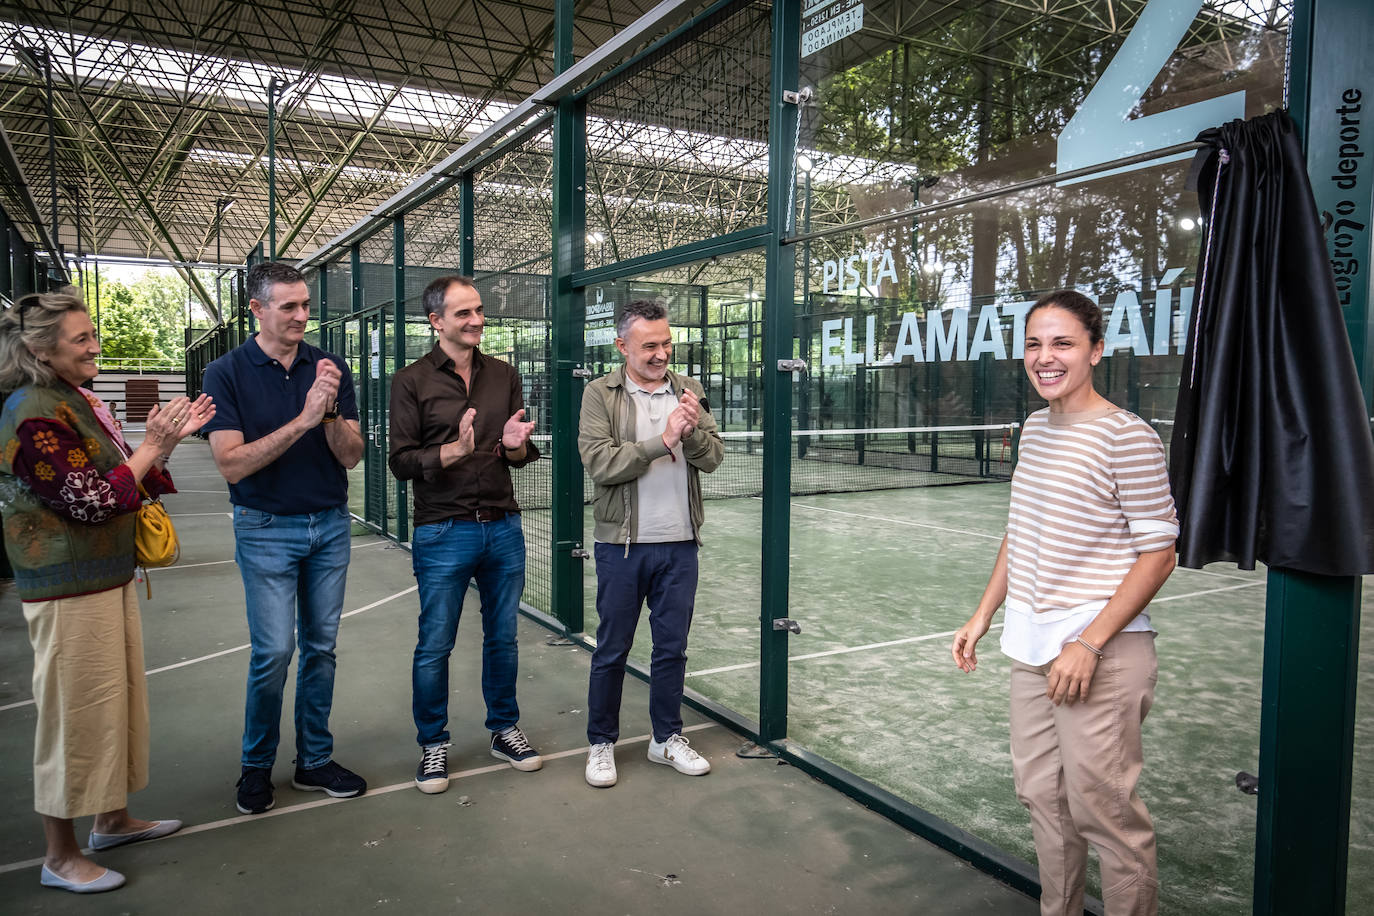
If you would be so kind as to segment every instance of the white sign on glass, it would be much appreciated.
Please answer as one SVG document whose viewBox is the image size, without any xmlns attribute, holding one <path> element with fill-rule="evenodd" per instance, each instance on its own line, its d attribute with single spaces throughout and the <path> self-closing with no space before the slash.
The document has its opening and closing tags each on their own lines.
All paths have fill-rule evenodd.
<svg viewBox="0 0 1374 916">
<path fill-rule="evenodd" d="M 1168 62 L 1201 9 L 1203 0 L 1149 0 L 1120 48 L 1058 138 L 1056 170 L 1059 174 L 1194 140 L 1199 132 L 1245 116 L 1245 94 L 1243 90 L 1131 119 L 1143 95 Z M 1193 156 L 1187 152 L 1101 173 L 1095 178 Z"/>
<path fill-rule="evenodd" d="M 862 29 L 864 9 L 861 0 L 808 0 L 803 10 L 801 44 L 801 56 L 805 58 L 834 43 Z"/>
</svg>

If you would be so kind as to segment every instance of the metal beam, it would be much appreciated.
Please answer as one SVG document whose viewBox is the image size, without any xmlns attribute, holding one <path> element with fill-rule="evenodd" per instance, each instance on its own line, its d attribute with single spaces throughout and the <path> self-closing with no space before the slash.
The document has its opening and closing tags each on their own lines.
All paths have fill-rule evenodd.
<svg viewBox="0 0 1374 916">
<path fill-rule="evenodd" d="M 65 73 L 64 78 L 68 83 L 76 99 L 86 113 L 88 122 L 99 142 L 112 159 L 126 185 L 132 189 L 138 198 L 140 208 L 156 228 L 156 235 L 152 237 L 161 241 L 174 257 L 168 259 L 179 263 L 187 261 L 176 242 L 162 221 L 156 208 L 135 180 L 124 161 L 116 152 L 108 136 L 84 98 L 71 82 Z M 219 317 L 211 295 L 194 271 L 185 273 L 185 279 L 195 290 L 201 301 L 218 323 Z M 125 200 L 123 193 L 109 175 L 101 169 L 102 178 L 121 199 Z M 91 162 L 99 168 L 99 162 L 93 156 Z"/>
<path fill-rule="evenodd" d="M 4 127 L 0 124 L 0 166 L 11 185 L 13 191 L 19 199 L 27 217 L 39 235 L 39 239 L 60 271 L 65 283 L 71 281 L 65 265 L 57 255 L 58 248 L 54 233 L 55 229 L 51 231 L 40 214 L 30 186 L 27 181 Z"/>
</svg>

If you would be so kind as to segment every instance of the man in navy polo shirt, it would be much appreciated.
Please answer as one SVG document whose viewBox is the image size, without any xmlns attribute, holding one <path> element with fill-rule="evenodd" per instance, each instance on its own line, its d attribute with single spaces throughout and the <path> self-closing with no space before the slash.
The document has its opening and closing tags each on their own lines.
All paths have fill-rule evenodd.
<svg viewBox="0 0 1374 916">
<path fill-rule="evenodd" d="M 363 447 L 351 374 L 343 360 L 303 342 L 309 312 L 309 291 L 300 272 L 286 264 L 265 262 L 249 269 L 245 286 L 259 330 L 250 340 L 207 366 L 202 388 L 214 397 L 218 410 L 214 421 L 205 426 L 218 469 L 228 482 L 233 511 L 237 561 L 244 585 L 251 648 L 237 808 L 246 815 L 264 812 L 274 805 L 271 770 L 276 758 L 284 683 L 294 648 L 292 632 L 299 628 L 300 653 L 295 704 L 296 756 L 293 787 L 346 799 L 365 793 L 366 781 L 332 760 L 333 740 L 328 726 L 335 673 L 335 648 L 350 553 L 346 471 L 359 463 Z"/>
</svg>

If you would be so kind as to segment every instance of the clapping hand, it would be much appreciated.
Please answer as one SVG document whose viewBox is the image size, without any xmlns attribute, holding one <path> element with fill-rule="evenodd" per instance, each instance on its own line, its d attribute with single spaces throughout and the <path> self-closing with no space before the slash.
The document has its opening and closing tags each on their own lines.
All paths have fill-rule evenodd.
<svg viewBox="0 0 1374 916">
<path fill-rule="evenodd" d="M 676 407 L 669 415 L 663 437 L 664 444 L 670 449 L 675 448 L 682 440 L 691 436 L 700 420 L 700 406 L 697 398 L 691 391 L 684 391 Z"/>
<path fill-rule="evenodd" d="M 164 407 L 154 406 L 147 415 L 146 438 L 165 453 L 184 438 L 202 428 L 215 414 L 216 410 L 211 397 L 202 393 L 194 402 L 184 395 L 174 398 Z"/>
<path fill-rule="evenodd" d="M 475 440 L 474 425 L 476 413 L 475 408 L 470 408 L 465 411 L 460 420 L 458 443 L 458 457 L 464 457 L 472 454 L 475 449 Z"/>
<path fill-rule="evenodd" d="M 536 423 L 524 421 L 525 412 L 523 408 L 516 411 L 506 422 L 503 428 L 501 442 L 504 448 L 509 451 L 519 451 L 528 441 Z"/>
<path fill-rule="evenodd" d="M 316 363 L 316 374 L 315 379 L 307 393 L 301 416 L 309 421 L 312 427 L 322 422 L 324 415 L 337 403 L 339 387 L 342 379 L 342 374 L 337 365 L 330 359 L 322 359 Z"/>
<path fill-rule="evenodd" d="M 689 390 L 684 390 L 680 398 L 677 410 L 681 410 L 687 421 L 686 428 L 682 435 L 684 439 L 692 435 L 700 421 L 700 402 L 696 395 Z"/>
</svg>

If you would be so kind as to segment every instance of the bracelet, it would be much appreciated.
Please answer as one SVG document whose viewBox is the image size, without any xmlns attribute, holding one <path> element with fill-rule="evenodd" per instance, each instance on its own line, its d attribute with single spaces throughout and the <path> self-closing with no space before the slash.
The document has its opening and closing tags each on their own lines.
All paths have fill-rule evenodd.
<svg viewBox="0 0 1374 916">
<path fill-rule="evenodd" d="M 171 455 L 169 454 L 160 454 L 158 457 L 165 466 L 170 459 Z"/>
<path fill-rule="evenodd" d="M 1086 648 L 1098 658 L 1102 658 L 1104 654 L 1102 650 L 1092 645 L 1085 640 L 1080 636 L 1076 637 L 1076 642 Z"/>
</svg>

